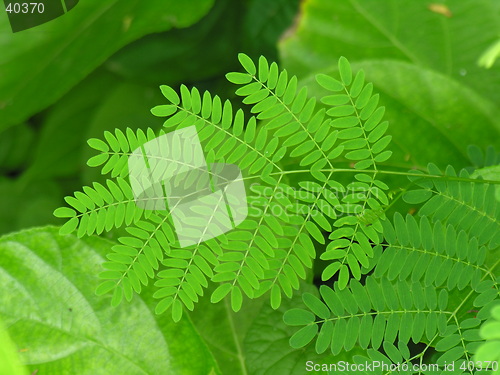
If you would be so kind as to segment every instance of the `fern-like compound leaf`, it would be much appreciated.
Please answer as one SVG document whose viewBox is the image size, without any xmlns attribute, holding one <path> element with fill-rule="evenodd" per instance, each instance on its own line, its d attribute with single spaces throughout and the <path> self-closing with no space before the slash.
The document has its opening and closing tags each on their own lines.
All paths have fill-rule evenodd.
<svg viewBox="0 0 500 375">
<path fill-rule="evenodd" d="M 463 230 L 459 232 L 449 223 L 446 227 L 439 221 L 435 221 L 432 226 L 426 216 L 421 216 L 419 223 L 412 215 L 407 215 L 406 220 L 398 213 L 394 215 L 393 224 L 388 221 L 384 221 L 384 236 L 388 245 L 377 261 L 375 269 L 375 277 L 381 277 L 386 275 L 389 280 L 404 280 L 408 279 L 413 282 L 422 281 L 426 287 L 432 285 L 439 287 L 445 285 L 450 291 L 457 287 L 460 291 L 470 285 L 473 287 L 477 286 L 484 276 L 494 280 L 494 276 L 484 265 L 487 254 L 487 247 L 478 245 L 476 237 L 471 237 Z"/>
<path fill-rule="evenodd" d="M 187 124 L 196 124 L 200 141 L 207 142 L 205 148 L 207 162 L 221 162 L 237 164 L 245 176 L 260 176 L 265 184 L 261 187 L 277 191 L 282 178 L 275 179 L 271 174 L 282 172 L 281 167 L 277 164 L 284 155 L 285 148 L 277 149 L 278 141 L 268 136 L 266 129 L 257 130 L 256 120 L 253 116 L 245 122 L 243 111 L 239 110 L 234 114 L 229 100 L 222 104 L 218 97 L 213 98 L 206 92 L 201 96 L 196 89 L 189 90 L 182 85 L 179 104 L 175 105 L 176 99 L 168 105 L 176 106 L 176 112 L 168 115 L 164 125 L 176 129 L 182 128 Z M 280 204 L 272 198 L 264 199 L 248 194 L 248 203 L 263 212 L 263 216 L 257 219 L 250 217 L 235 230 L 227 235 L 227 241 L 214 242 L 221 249 L 212 263 L 211 272 L 204 272 L 212 281 L 224 283 L 213 293 L 212 300 L 217 301 L 230 293 L 233 309 L 238 310 L 241 306 L 243 293 L 252 298 L 260 287 L 260 281 L 264 276 L 264 270 L 269 267 L 268 258 L 274 257 L 274 248 L 279 246 L 279 235 L 274 232 L 273 227 L 287 226 L 288 218 L 283 215 L 267 215 L 270 205 L 278 206 Z M 206 244 L 199 244 L 193 251 L 193 260 L 200 250 L 207 250 Z M 170 307 L 168 299 L 162 304 L 162 308 Z M 206 282 L 200 278 L 201 284 L 206 288 Z M 187 280 L 184 276 L 180 278 L 183 283 Z M 255 186 L 254 193 L 259 190 Z M 231 286 L 223 286 L 229 282 Z M 189 260 L 187 264 L 194 264 Z M 191 308 L 191 303 L 186 307 Z M 152 110 L 157 113 L 157 109 Z"/>
<path fill-rule="evenodd" d="M 139 220 L 143 215 L 143 210 L 136 205 L 132 191 L 128 182 L 121 177 L 117 177 L 116 181 L 107 179 L 105 185 L 95 182 L 92 187 L 85 186 L 82 192 L 75 192 L 73 196 L 66 197 L 65 200 L 71 208 L 63 207 L 55 210 L 54 216 L 69 219 L 60 229 L 60 234 L 67 234 L 76 230 L 79 238 L 85 235 L 91 235 L 95 233 L 100 234 L 105 231 L 120 227 L 124 224 L 129 225 Z"/>
<path fill-rule="evenodd" d="M 102 139 L 92 139 L 87 142 L 96 152 L 87 165 L 98 168 L 109 179 L 86 187 L 66 199 L 68 206 L 57 209 L 53 214 L 66 220 L 60 234 L 76 231 L 78 236 L 97 234 L 123 227 L 102 268 L 97 295 L 112 294 L 112 306 L 132 297 L 154 283 L 157 313 L 169 312 L 175 322 L 181 319 L 184 310 L 193 310 L 212 282 L 216 284 L 210 300 L 216 303 L 227 297 L 234 312 L 241 309 L 244 299 L 268 295 L 272 308 L 278 308 L 284 297 L 291 297 L 309 275 L 319 248 L 326 247 L 320 258 L 328 263 L 321 275 L 324 283 L 337 278 L 333 288 L 322 286 L 318 295 L 303 294 L 304 309 L 291 309 L 284 317 L 286 324 L 298 327 L 289 344 L 296 349 L 312 343 L 318 353 L 348 351 L 358 345 L 365 353 L 354 357 L 354 362 L 411 363 L 421 354 L 410 353 L 410 341 L 434 348 L 439 364 L 461 359 L 468 362 L 481 345 L 479 326 L 498 302 L 500 280 L 495 274 L 498 264 L 493 253 L 500 243 L 499 212 L 492 185 L 473 179 L 466 171 L 456 172 L 449 166 L 444 173 L 431 164 L 425 174 L 411 171 L 412 190 L 405 190 L 404 198 L 409 204 L 422 205 L 416 217 L 396 215 L 390 219 L 384 214 L 391 205 L 383 178 L 383 166 L 391 155 L 387 121 L 383 121 L 385 111 L 362 70 L 354 72 L 346 58 L 339 59 L 339 76 L 317 75 L 317 81 L 327 94 L 316 99 L 290 74 L 261 56 L 257 62 L 242 54 L 238 55 L 243 71 L 229 73 L 226 78 L 237 86 L 236 93 L 250 110 L 234 109 L 231 102 L 182 84 L 178 90 L 164 85 L 159 88 L 166 100 L 150 111 L 165 121 L 162 129 L 105 131 Z M 248 215 L 230 231 L 183 246 L 179 231 L 186 228 L 202 234 L 209 224 L 220 225 L 224 218 L 200 204 L 193 206 L 194 217 L 181 216 L 173 225 L 177 205 L 169 201 L 169 190 L 154 199 L 162 204 L 146 206 L 150 196 L 133 196 L 138 178 L 131 172 L 129 163 L 135 151 L 152 144 L 154 151 L 147 163 L 148 172 L 155 174 L 178 161 L 187 144 L 177 144 L 165 151 L 156 140 L 174 131 L 195 127 L 212 192 L 223 186 L 214 167 L 234 163 L 242 173 L 234 179 L 244 185 Z M 192 171 L 175 178 L 173 183 L 196 191 L 203 183 L 194 157 L 185 157 L 183 168 Z M 338 172 L 353 176 L 346 185 L 337 181 Z M 482 162 L 480 153 L 471 149 L 476 164 Z M 200 202 L 212 195 L 200 191 Z M 496 160 L 488 150 L 487 163 Z M 463 301 L 457 302 L 456 293 L 464 294 Z"/>
<path fill-rule="evenodd" d="M 439 331 L 442 335 L 446 330 L 448 317 L 452 313 L 447 310 L 447 291 L 443 288 L 439 293 L 434 287 L 425 287 L 421 284 L 401 281 L 396 284 L 385 279 L 377 280 L 369 275 L 364 286 L 356 280 L 351 280 L 347 288 L 340 289 L 337 282 L 334 289 L 324 286 L 320 288 L 321 299 L 311 294 L 303 294 L 303 300 L 307 309 L 291 309 L 284 314 L 284 323 L 293 326 L 304 326 L 291 337 L 290 342 L 291 347 L 299 348 L 308 344 L 316 337 L 315 351 L 322 353 L 329 350 L 335 355 L 339 354 L 342 350 L 349 351 L 357 344 L 364 349 L 371 348 L 378 349 L 382 345 L 386 346 L 396 340 L 406 345 L 409 341 L 418 342 L 425 336 L 430 341 Z"/>
<path fill-rule="evenodd" d="M 500 207 L 495 197 L 495 185 L 470 181 L 470 175 L 466 170 L 462 170 L 459 174 L 450 166 L 446 168 L 444 173 L 435 165 L 429 164 L 428 169 L 431 176 L 442 176 L 446 178 L 423 178 L 414 177 L 410 178 L 421 188 L 408 191 L 404 197 L 405 201 L 412 204 L 424 203 L 419 213 L 424 216 L 428 216 L 447 224 L 452 224 L 457 228 L 474 234 L 477 238 L 480 245 L 486 244 L 492 250 L 500 245 Z M 467 182 L 459 179 L 469 179 Z"/>
<path fill-rule="evenodd" d="M 210 282 L 220 283 L 211 296 L 214 303 L 228 296 L 235 311 L 240 309 L 244 296 L 255 298 L 269 292 L 272 307 L 278 307 L 284 294 L 289 298 L 307 276 L 316 256 L 316 243 L 328 245 L 322 259 L 332 261 L 323 274 L 325 281 L 339 273 L 340 289 L 347 286 L 351 277 L 358 279 L 372 268 L 370 258 L 379 253 L 384 209 L 389 202 L 385 192 L 389 187 L 379 179 L 378 165 L 385 162 L 390 155 L 386 148 L 391 138 L 385 135 L 388 124 L 382 121 L 384 109 L 378 106 L 378 96 L 372 94 L 372 84 L 365 84 L 362 70 L 353 76 L 349 62 L 343 58 L 339 61 L 340 81 L 328 76 L 318 76 L 318 82 L 334 93 L 319 100 L 328 108 L 319 108 L 319 101 L 298 85 L 298 80 L 262 57 L 256 63 L 245 55 L 238 55 L 244 72 L 228 73 L 227 79 L 240 87 L 235 91 L 250 108 L 251 116 L 247 117 L 241 109 L 235 111 L 230 101 L 181 85 L 178 91 L 166 85 L 159 87 L 167 101 L 151 109 L 152 114 L 165 119 L 163 130 L 132 130 L 105 132 L 103 139 L 91 139 L 88 143 L 98 153 L 89 160 L 88 165 L 101 168 L 101 174 L 111 176 L 105 185 L 95 184 L 65 199 L 70 206 L 55 210 L 56 216 L 68 219 L 60 233 L 97 234 L 125 225 L 128 235 L 119 238 L 120 244 L 113 247 L 100 277 L 104 280 L 97 290 L 98 294 L 113 292 L 112 304 L 118 304 L 124 298 L 129 300 L 154 278 L 157 289 L 155 296 L 159 301 L 156 311 L 160 313 L 170 309 L 174 320 L 180 320 L 184 308 L 191 310 Z M 151 197 L 134 197 L 131 188 L 136 181 L 129 174 L 129 161 L 134 151 L 170 132 L 194 126 L 208 165 L 236 164 L 242 173 L 239 179 L 245 183 L 249 217 L 234 229 L 213 239 L 182 248 L 171 219 L 175 207 L 145 209 L 142 201 Z M 339 157 L 353 162 L 354 179 L 347 187 L 335 181 L 336 161 Z M 158 168 L 176 161 L 175 153 L 182 150 L 174 148 L 170 153 L 159 150 L 157 156 L 149 161 L 149 168 L 156 173 Z M 199 212 L 215 223 L 220 218 L 198 206 Z M 283 163 L 285 157 L 295 161 L 298 169 L 289 171 Z M 290 182 L 289 173 L 303 174 L 300 184 Z M 202 231 L 207 222 L 193 220 L 190 224 Z M 184 167 L 196 169 L 189 160 Z"/>
</svg>

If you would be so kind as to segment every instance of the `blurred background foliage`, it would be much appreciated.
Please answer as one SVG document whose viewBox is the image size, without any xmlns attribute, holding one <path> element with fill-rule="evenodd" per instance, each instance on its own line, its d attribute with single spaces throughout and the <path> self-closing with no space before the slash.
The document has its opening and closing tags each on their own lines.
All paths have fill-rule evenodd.
<svg viewBox="0 0 500 375">
<path fill-rule="evenodd" d="M 338 56 L 347 56 L 355 71 L 363 68 L 385 107 L 395 154 L 384 166 L 390 170 L 425 169 L 428 162 L 462 168 L 477 165 L 490 144 L 498 149 L 500 142 L 500 65 L 494 52 L 500 33 L 500 2 L 493 0 L 426 1 L 418 0 L 237 0 L 180 0 L 116 1 L 80 0 L 78 6 L 63 17 L 30 30 L 12 34 L 5 15 L 0 15 L 0 234 L 47 224 L 61 224 L 51 215 L 54 209 L 64 204 L 61 198 L 101 178 L 98 172 L 86 167 L 91 152 L 85 141 L 91 137 L 101 137 L 105 130 L 132 128 L 161 127 L 161 121 L 150 114 L 150 108 L 164 101 L 158 88 L 159 84 L 196 86 L 240 104 L 224 74 L 238 69 L 237 52 L 244 52 L 255 58 L 262 54 L 297 76 L 301 85 L 311 85 L 311 94 L 322 95 L 322 89 L 314 83 L 314 75 L 320 72 L 336 74 Z M 168 352 L 171 374 L 296 374 L 303 374 L 305 359 L 331 363 L 332 357 L 314 355 L 314 348 L 295 351 L 288 346 L 289 331 L 282 322 L 282 311 L 301 303 L 300 299 L 284 302 L 280 310 L 275 311 L 261 301 L 254 301 L 236 316 L 224 303 L 208 306 L 209 301 L 202 301 L 191 317 L 197 323 L 196 332 L 187 316 L 174 329 L 166 317 L 152 317 L 147 296 L 131 308 L 135 312 L 129 318 L 123 305 L 116 313 L 121 325 L 132 328 L 137 314 L 147 315 L 148 324 L 159 330 L 156 340 L 172 344 Z M 38 255 L 47 253 L 44 243 L 56 240 L 55 229 L 8 237 Z M 73 240 L 92 257 L 102 257 L 106 247 L 104 240 Z M 204 357 L 197 368 L 190 359 L 188 346 L 193 344 Z M 112 313 L 94 300 L 88 310 L 102 317 Z M 144 368 L 155 369 L 154 361 L 138 349 L 137 356 L 144 356 Z M 88 291 L 89 279 L 68 280 Z M 51 342 L 37 342 L 49 353 L 58 352 Z M 173 330 L 180 335 L 197 336 L 190 341 L 175 340 Z M 386 179 L 395 186 L 400 186 L 405 177 Z M 392 208 L 405 211 L 413 209 L 399 202 Z M 14 340 L 24 342 L 26 333 L 16 332 Z M 35 272 L 33 264 L 25 262 L 26 273 Z M 49 308 L 58 301 L 48 299 L 43 304 Z M 470 144 L 476 145 L 471 155 L 466 152 Z M 110 342 L 111 351 L 117 348 L 117 342 Z M 9 314 L 18 314 L 13 304 Z M 338 166 L 347 163 L 339 159 Z"/>
<path fill-rule="evenodd" d="M 52 215 L 53 210 L 63 204 L 62 197 L 100 178 L 100 174 L 86 166 L 86 161 L 92 154 L 85 141 L 91 137 L 101 138 L 104 131 L 116 128 L 161 128 L 162 121 L 149 113 L 150 108 L 162 102 L 159 84 L 196 86 L 203 90 L 208 89 L 224 98 L 234 97 L 233 89 L 224 76 L 227 72 L 238 68 L 237 53 L 243 51 L 255 57 L 264 54 L 272 61 L 278 58 L 277 43 L 283 32 L 291 25 L 298 10 L 298 0 L 217 0 L 172 1 L 164 0 L 141 2 L 135 5 L 118 2 L 107 3 L 87 0 L 60 19 L 20 33 L 12 34 L 6 16 L 0 20 L 0 152 L 0 234 L 44 224 L 60 224 Z"/>
</svg>

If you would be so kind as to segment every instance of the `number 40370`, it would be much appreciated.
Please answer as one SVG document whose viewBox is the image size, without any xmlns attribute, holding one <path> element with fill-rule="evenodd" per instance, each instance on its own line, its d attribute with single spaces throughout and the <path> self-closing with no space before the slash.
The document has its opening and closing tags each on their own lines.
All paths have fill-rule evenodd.
<svg viewBox="0 0 500 375">
<path fill-rule="evenodd" d="M 6 12 L 9 13 L 16 13 L 14 14 L 22 13 L 26 14 L 27 13 L 44 13 L 44 4 L 42 3 L 8 3 L 6 8 Z"/>
<path fill-rule="evenodd" d="M 466 371 L 476 371 L 489 370 L 498 371 L 499 367 L 499 365 L 498 361 L 475 361 L 477 362 L 469 361 L 465 361 L 460 364 L 460 369 Z"/>
</svg>

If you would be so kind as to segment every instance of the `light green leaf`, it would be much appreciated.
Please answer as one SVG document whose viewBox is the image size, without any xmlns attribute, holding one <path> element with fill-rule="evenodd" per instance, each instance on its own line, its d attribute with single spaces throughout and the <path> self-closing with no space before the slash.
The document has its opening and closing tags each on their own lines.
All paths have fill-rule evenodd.
<svg viewBox="0 0 500 375">
<path fill-rule="evenodd" d="M 426 201 L 432 196 L 432 192 L 428 190 L 418 189 L 420 190 L 411 190 L 404 194 L 403 197 L 404 201 L 411 204 L 418 204 Z"/>
<path fill-rule="evenodd" d="M 4 307 L 0 315 L 9 328 L 9 334 L 21 352 L 21 361 L 29 364 L 29 370 L 41 373 L 56 373 L 106 375 L 111 373 L 144 374 L 206 374 L 219 372 L 216 365 L 207 349 L 187 319 L 174 324 L 169 316 L 155 316 L 152 310 L 155 302 L 147 289 L 140 298 L 136 297 L 131 303 L 112 308 L 107 300 L 112 297 L 97 297 L 94 292 L 98 282 L 96 272 L 113 243 L 95 237 L 79 240 L 72 236 L 59 237 L 57 228 L 49 227 L 28 230 L 0 238 L 0 304 Z M 198 361 L 191 361 L 194 356 Z"/>
<path fill-rule="evenodd" d="M 243 53 L 239 53 L 241 54 L 238 54 L 238 58 L 241 64 L 246 71 L 251 75 L 255 75 L 256 73 L 256 69 L 255 65 L 252 60 L 249 56 Z"/>
<path fill-rule="evenodd" d="M 321 86 L 327 90 L 335 92 L 343 90 L 343 84 L 329 75 L 321 74 L 320 74 L 316 76 L 316 80 Z"/>
<path fill-rule="evenodd" d="M 25 368 L 23 368 L 19 359 L 18 352 L 14 344 L 11 340 L 2 322 L 0 322 L 0 359 L 1 357 L 0 366 L 0 375 L 26 375 L 28 374 Z"/>
<path fill-rule="evenodd" d="M 330 316 L 330 312 L 326 305 L 318 298 L 312 294 L 308 293 L 304 293 L 302 296 L 303 300 L 305 304 L 312 312 L 318 316 L 323 319 L 328 319 Z"/>
<path fill-rule="evenodd" d="M 315 322 L 315 315 L 309 311 L 297 308 L 293 308 L 285 312 L 283 319 L 286 324 L 292 326 L 300 326 L 309 324 Z"/>
<path fill-rule="evenodd" d="M 292 348 L 297 349 L 301 348 L 305 346 L 311 342 L 318 332 L 318 325 L 314 324 L 305 326 L 293 334 L 289 341 Z"/>
<path fill-rule="evenodd" d="M 349 270 L 347 266 L 345 264 L 341 266 L 339 275 L 339 279 L 338 284 L 340 289 L 344 289 L 347 285 L 349 281 Z"/>
<path fill-rule="evenodd" d="M 500 40 L 498 40 L 492 44 L 480 57 L 478 60 L 478 65 L 480 66 L 488 69 L 492 67 L 496 61 L 500 56 Z"/>
<path fill-rule="evenodd" d="M 246 84 L 251 82 L 252 80 L 252 76 L 248 74 L 237 72 L 231 72 L 233 73 L 228 73 L 227 72 L 226 77 L 231 83 L 238 84 Z"/>
<path fill-rule="evenodd" d="M 340 57 L 338 65 L 340 74 L 342 81 L 346 86 L 350 85 L 350 84 L 352 80 L 352 74 L 351 67 L 347 59 L 343 56 L 341 57 Z"/>
</svg>

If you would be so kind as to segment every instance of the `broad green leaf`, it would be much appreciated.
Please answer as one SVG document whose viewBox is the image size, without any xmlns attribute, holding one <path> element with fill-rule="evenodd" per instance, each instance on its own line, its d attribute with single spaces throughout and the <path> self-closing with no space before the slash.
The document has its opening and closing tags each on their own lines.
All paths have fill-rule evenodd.
<svg viewBox="0 0 500 375">
<path fill-rule="evenodd" d="M 388 134 L 394 136 L 390 148 L 395 152 L 391 160 L 410 167 L 417 166 L 423 168 L 430 162 L 444 165 L 449 164 L 459 167 L 468 164 L 467 148 L 468 144 L 476 144 L 483 148 L 492 143 L 498 146 L 500 137 L 500 115 L 497 108 L 489 101 L 468 87 L 453 80 L 442 74 L 404 62 L 393 60 L 368 60 L 352 64 L 354 71 L 365 69 L 367 80 L 373 82 L 375 91 L 380 93 L 380 103 L 386 107 L 384 119 L 389 121 Z M 314 82 L 314 78 L 311 76 L 302 80 L 302 85 L 307 85 L 312 95 L 323 96 L 332 94 Z M 339 139 L 349 138 L 356 127 L 340 130 Z M 325 72 L 333 74 L 336 68 Z"/>
<path fill-rule="evenodd" d="M 267 57 L 270 63 L 276 59 L 276 44 L 293 22 L 296 17 L 299 7 L 300 1 L 296 0 L 275 0 L 271 1 L 265 0 L 250 0 L 246 3 L 242 34 L 245 43 L 251 51 L 255 51 Z M 269 82 L 276 84 L 277 78 L 271 78 L 276 73 L 270 74 Z M 236 2 L 229 0 L 231 7 L 235 8 Z M 270 72 L 274 72 L 272 66 Z M 269 86 L 273 88 L 274 84 Z"/>
<path fill-rule="evenodd" d="M 342 55 L 348 58 L 355 73 L 365 69 L 366 81 L 374 83 L 374 91 L 381 94 L 381 104 L 388 108 L 385 118 L 389 121 L 395 154 L 388 163 L 404 164 L 410 167 L 424 167 L 428 161 L 463 167 L 466 161 L 466 147 L 473 142 L 482 148 L 493 142 L 499 146 L 500 118 L 497 106 L 500 96 L 497 86 L 500 82 L 500 64 L 496 64 L 490 69 L 481 68 L 476 63 L 478 58 L 498 36 L 500 21 L 500 3 L 494 0 L 465 0 L 448 4 L 452 17 L 433 12 L 427 4 L 417 0 L 398 2 L 374 2 L 370 0 L 353 0 L 342 2 L 319 0 L 305 4 L 300 22 L 294 33 L 280 44 L 280 50 L 284 66 L 291 73 L 303 78 L 301 85 L 313 83 L 316 73 L 334 73 L 335 78 L 340 76 L 335 61 Z M 310 95 L 331 95 L 329 91 L 310 88 Z M 420 30 L 419 38 L 415 38 L 415 28 Z M 336 22 L 330 22 L 335 16 Z"/>
<path fill-rule="evenodd" d="M 115 2 L 107 3 L 95 0 L 87 0 L 79 3 L 74 9 L 63 16 L 39 26 L 13 34 L 10 29 L 7 16 L 0 19 L 0 32 L 3 36 L 0 42 L 0 71 L 2 71 L 2 80 L 0 84 L 0 130 L 20 122 L 54 102 L 84 77 L 101 64 L 111 55 L 126 44 L 147 34 L 163 31 L 176 27 L 186 27 L 200 19 L 212 5 L 213 0 L 195 0 L 187 2 L 179 2 L 171 0 L 154 0 L 146 2 Z"/>
<path fill-rule="evenodd" d="M 299 350 L 294 349 L 289 346 L 290 337 L 298 330 L 294 327 L 286 326 L 283 320 L 284 313 L 293 308 L 305 308 L 299 294 L 310 293 L 315 296 L 319 295 L 316 287 L 306 284 L 302 284 L 300 293 L 296 293 L 293 298 L 283 300 L 281 307 L 275 311 L 265 304 L 252 324 L 244 341 L 246 350 L 249 373 L 254 374 L 280 374 L 301 375 L 306 373 L 317 374 L 322 374 L 326 372 L 306 370 L 306 361 L 311 361 L 316 364 L 325 364 L 351 360 L 353 355 L 363 353 L 362 349 L 356 348 L 349 352 L 334 357 L 328 348 L 323 354 L 317 354 L 315 348 L 315 339 L 308 345 Z M 335 375 L 342 372 L 331 372 Z"/>
<path fill-rule="evenodd" d="M 437 13 L 425 2 L 419 0 L 391 1 L 353 0 L 343 1 L 318 0 L 308 2 L 304 5 L 299 24 L 294 33 L 280 44 L 280 50 L 284 65 L 291 73 L 303 76 L 308 73 L 324 69 L 334 65 L 340 56 L 345 56 L 351 64 L 361 60 L 382 58 L 406 62 L 444 74 L 455 80 L 468 86 L 484 97 L 497 104 L 500 97 L 497 87 L 500 82 L 500 65 L 497 63 L 488 70 L 478 66 L 477 60 L 498 38 L 500 27 L 500 3 L 495 0 L 465 0 L 446 3 L 445 7 L 449 10 L 451 17 Z M 415 32 L 418 28 L 419 33 L 417 38 Z"/>
<path fill-rule="evenodd" d="M 18 353 L 19 353 L 14 344 L 11 340 L 6 329 L 1 321 L 0 322 L 0 375 L 26 375 L 28 374 L 25 368 L 21 364 Z"/>
<path fill-rule="evenodd" d="M 305 293 L 302 295 L 303 301 L 306 305 L 312 312 L 318 316 L 323 319 L 328 319 L 330 316 L 330 312 L 327 307 L 320 299 L 313 295 L 309 293 Z"/>
<path fill-rule="evenodd" d="M 218 374 L 217 365 L 189 321 L 185 318 L 175 325 L 168 315 L 156 316 L 153 311 L 155 302 L 148 290 L 131 302 L 112 308 L 109 302 L 110 296 L 96 296 L 95 291 L 98 281 L 96 273 L 113 243 L 93 236 L 80 241 L 73 236 L 59 236 L 57 227 L 47 227 L 23 231 L 0 238 L 0 304 L 3 308 L 0 314 L 8 328 L 9 335 L 20 350 L 21 361 L 28 364 L 31 372 L 106 375 L 113 373 L 140 374 Z"/>
<path fill-rule="evenodd" d="M 193 312 L 188 312 L 200 335 L 205 341 L 213 354 L 220 368 L 222 374 L 229 374 L 240 375 L 249 374 L 246 349 L 243 342 L 248 333 L 248 329 L 265 303 L 269 303 L 267 299 L 261 298 L 249 301 L 248 299 L 244 301 L 240 311 L 234 312 L 231 305 L 231 297 L 229 294 L 219 302 L 214 304 L 210 300 L 210 295 L 213 290 L 207 290 L 204 297 L 200 298 Z M 227 287 L 215 288 L 214 295 L 218 296 L 225 291 Z"/>
</svg>

